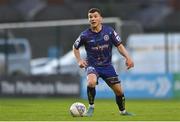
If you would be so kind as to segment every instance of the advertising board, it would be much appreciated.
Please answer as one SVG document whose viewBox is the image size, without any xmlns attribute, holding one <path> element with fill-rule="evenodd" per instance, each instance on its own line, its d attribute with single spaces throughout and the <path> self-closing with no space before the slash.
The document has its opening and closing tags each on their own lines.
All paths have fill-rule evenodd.
<svg viewBox="0 0 180 122">
<path fill-rule="evenodd" d="M 180 74 L 174 74 L 174 84 L 173 88 L 174 92 L 174 97 L 176 98 L 180 98 Z"/>
<path fill-rule="evenodd" d="M 134 98 L 132 99 L 141 98 L 154 98 L 152 99 L 161 98 L 171 98 L 173 93 L 172 90 L 173 79 L 173 75 L 171 74 L 121 74 L 120 76 L 119 74 L 119 79 L 121 79 L 122 86 L 124 90 L 126 98 Z M 99 85 L 97 85 L 96 90 L 96 98 L 114 98 L 114 94 L 112 91 L 102 79 L 99 79 Z M 85 77 L 83 77 L 82 79 L 81 86 L 82 84 L 81 91 L 81 97 L 83 98 L 87 98 L 86 92 L 86 88 L 87 82 Z"/>
<path fill-rule="evenodd" d="M 79 77 L 71 75 L 50 75 L 48 76 L 42 76 L 16 77 L 1 77 L 0 80 L 0 96 L 11 96 L 28 97 L 33 96 L 31 97 L 37 96 L 37 97 L 41 96 L 45 97 L 48 96 L 67 97 L 79 97 L 80 95 L 80 86 Z"/>
</svg>

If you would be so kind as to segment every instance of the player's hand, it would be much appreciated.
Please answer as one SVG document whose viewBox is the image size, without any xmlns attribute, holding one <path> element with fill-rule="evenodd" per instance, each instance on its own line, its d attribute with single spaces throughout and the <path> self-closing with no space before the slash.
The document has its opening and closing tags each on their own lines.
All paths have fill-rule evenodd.
<svg viewBox="0 0 180 122">
<path fill-rule="evenodd" d="M 82 60 L 82 59 L 78 61 L 78 64 L 80 68 L 83 68 L 87 67 L 87 61 L 86 60 Z"/>
<path fill-rule="evenodd" d="M 129 69 L 133 67 L 134 67 L 134 65 L 133 61 L 129 58 L 128 59 L 127 57 L 126 62 L 127 69 Z"/>
</svg>

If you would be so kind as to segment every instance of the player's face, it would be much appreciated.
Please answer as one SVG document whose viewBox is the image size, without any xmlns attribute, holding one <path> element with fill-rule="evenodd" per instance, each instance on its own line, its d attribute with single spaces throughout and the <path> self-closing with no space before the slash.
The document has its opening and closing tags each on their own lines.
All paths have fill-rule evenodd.
<svg viewBox="0 0 180 122">
<path fill-rule="evenodd" d="M 88 13 L 88 17 L 90 24 L 91 27 L 94 28 L 99 27 L 97 26 L 101 25 L 102 21 L 102 17 L 101 16 L 98 12 L 93 12 L 95 13 Z"/>
</svg>

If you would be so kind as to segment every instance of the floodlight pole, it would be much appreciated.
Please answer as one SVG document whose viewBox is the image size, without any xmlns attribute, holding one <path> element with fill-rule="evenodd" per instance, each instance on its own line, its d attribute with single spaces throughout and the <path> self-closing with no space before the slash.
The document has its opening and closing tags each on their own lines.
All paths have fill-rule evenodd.
<svg viewBox="0 0 180 122">
<path fill-rule="evenodd" d="M 4 52 L 4 66 L 5 64 L 4 69 L 5 73 L 4 71 L 6 77 L 7 75 L 8 77 L 8 69 L 9 59 L 8 58 L 9 56 L 8 51 L 9 53 L 8 49 L 9 45 L 8 47 L 8 40 L 9 42 L 8 35 L 8 29 L 5 29 L 4 32 L 4 43 L 5 41 L 4 45 L 5 43 Z"/>
</svg>

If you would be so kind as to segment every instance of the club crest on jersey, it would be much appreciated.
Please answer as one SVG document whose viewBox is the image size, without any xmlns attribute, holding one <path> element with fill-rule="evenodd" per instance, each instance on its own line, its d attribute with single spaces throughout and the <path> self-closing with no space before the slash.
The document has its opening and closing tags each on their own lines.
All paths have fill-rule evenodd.
<svg viewBox="0 0 180 122">
<path fill-rule="evenodd" d="M 107 41 L 109 40 L 109 35 L 104 35 L 104 40 Z"/>
</svg>

